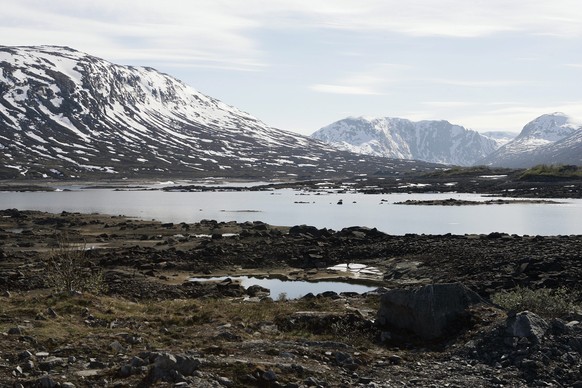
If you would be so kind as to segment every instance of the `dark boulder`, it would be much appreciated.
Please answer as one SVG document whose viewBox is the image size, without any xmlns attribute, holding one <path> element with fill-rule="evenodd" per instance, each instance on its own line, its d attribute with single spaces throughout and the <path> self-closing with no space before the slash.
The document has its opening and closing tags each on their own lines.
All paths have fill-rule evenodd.
<svg viewBox="0 0 582 388">
<path fill-rule="evenodd" d="M 395 329 L 409 332 L 423 339 L 431 340 L 450 336 L 463 327 L 470 317 L 469 307 L 484 302 L 476 293 L 459 283 L 429 285 L 415 289 L 399 289 L 391 290 L 382 295 L 380 306 L 377 316 L 377 322 L 380 327 L 390 330 Z"/>
</svg>

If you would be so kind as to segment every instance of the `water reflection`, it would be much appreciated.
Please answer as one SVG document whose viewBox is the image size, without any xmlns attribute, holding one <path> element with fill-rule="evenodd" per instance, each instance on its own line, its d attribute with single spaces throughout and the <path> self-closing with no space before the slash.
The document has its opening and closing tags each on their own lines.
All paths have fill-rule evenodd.
<svg viewBox="0 0 582 388">
<path fill-rule="evenodd" d="M 253 285 L 258 285 L 270 290 L 270 297 L 277 300 L 282 293 L 289 299 L 298 299 L 310 293 L 316 295 L 328 291 L 332 291 L 337 293 L 346 292 L 350 292 L 363 293 L 375 290 L 378 287 L 374 287 L 335 281 L 321 281 L 315 282 L 288 280 L 283 280 L 272 278 L 261 278 L 245 276 L 236 276 L 232 277 L 210 277 L 190 278 L 189 281 L 206 282 L 220 282 L 230 278 L 233 281 L 240 282 L 243 287 L 247 288 Z"/>
<path fill-rule="evenodd" d="M 198 222 L 205 219 L 229 222 L 262 221 L 273 225 L 290 226 L 304 224 L 337 230 L 352 226 L 374 227 L 385 233 L 400 235 L 408 233 L 445 234 L 484 234 L 495 232 L 524 235 L 559 235 L 582 234 L 582 199 L 568 199 L 559 204 L 522 204 L 444 207 L 440 206 L 414 206 L 393 204 L 409 200 L 439 200 L 451 198 L 459 200 L 482 201 L 492 199 L 475 194 L 374 194 L 307 192 L 286 189 L 273 192 L 182 192 L 93 190 L 66 192 L 28 192 L 22 193 L 0 192 L 0 208 L 17 208 L 23 210 L 40 210 L 58 213 L 62 211 L 133 216 L 145 219 L 154 219 L 164 222 Z M 336 205 L 341 200 L 344 205 Z"/>
</svg>

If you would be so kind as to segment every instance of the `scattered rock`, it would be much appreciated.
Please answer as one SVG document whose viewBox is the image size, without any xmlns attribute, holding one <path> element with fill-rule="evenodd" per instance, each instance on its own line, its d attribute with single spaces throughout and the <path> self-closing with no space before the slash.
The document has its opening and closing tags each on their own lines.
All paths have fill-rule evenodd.
<svg viewBox="0 0 582 388">
<path fill-rule="evenodd" d="M 183 379 L 184 376 L 192 376 L 195 371 L 200 367 L 201 361 L 197 358 L 187 355 L 175 355 L 168 353 L 160 353 L 155 357 L 154 362 L 146 378 L 147 381 L 155 382 L 159 381 L 172 382 L 178 382 Z"/>
</svg>

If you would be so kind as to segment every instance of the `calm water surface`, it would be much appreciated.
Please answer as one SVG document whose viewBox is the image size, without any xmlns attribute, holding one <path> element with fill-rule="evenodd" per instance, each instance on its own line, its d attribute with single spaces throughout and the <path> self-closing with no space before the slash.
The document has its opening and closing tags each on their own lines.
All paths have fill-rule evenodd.
<svg viewBox="0 0 582 388">
<path fill-rule="evenodd" d="M 397 205 L 393 203 L 410 199 L 445 199 L 450 198 L 483 201 L 490 199 L 476 194 L 393 194 L 385 195 L 304 193 L 289 189 L 266 192 L 200 192 L 118 191 L 102 189 L 91 189 L 68 192 L 28 192 L 24 193 L 0 192 L 0 208 L 17 208 L 23 210 L 39 210 L 57 213 L 61 211 L 123 215 L 166 222 L 196 222 L 206 218 L 221 221 L 262 221 L 270 224 L 288 226 L 305 224 L 337 230 L 351 226 L 362 226 L 373 227 L 390 234 L 420 233 L 433 234 L 451 233 L 456 234 L 501 232 L 534 235 L 559 235 L 582 234 L 582 200 L 562 199 L 560 204 L 525 204 L 458 206 L 423 206 Z M 336 204 L 342 199 L 343 205 Z"/>
<path fill-rule="evenodd" d="M 271 278 L 260 278 L 244 276 L 229 277 L 234 281 L 240 281 L 242 286 L 247 288 L 253 285 L 258 285 L 270 290 L 270 297 L 274 299 L 278 299 L 282 293 L 289 299 L 295 299 L 300 298 L 309 293 L 316 295 L 328 291 L 333 291 L 337 293 L 348 292 L 352 292 L 363 293 L 377 289 L 377 287 L 373 287 L 342 282 L 334 281 L 324 281 L 312 282 L 302 281 L 282 280 Z M 228 277 L 211 277 L 212 278 L 191 278 L 190 281 L 199 281 L 203 282 L 210 281 L 222 281 Z"/>
</svg>

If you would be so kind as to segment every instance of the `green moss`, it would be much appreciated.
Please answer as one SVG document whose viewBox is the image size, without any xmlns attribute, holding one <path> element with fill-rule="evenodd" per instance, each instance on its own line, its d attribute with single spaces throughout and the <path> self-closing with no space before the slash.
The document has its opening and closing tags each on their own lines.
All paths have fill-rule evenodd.
<svg viewBox="0 0 582 388">
<path fill-rule="evenodd" d="M 582 166 L 568 165 L 546 165 L 544 164 L 535 166 L 524 171 L 519 177 L 519 179 L 524 180 L 539 178 L 554 178 L 558 179 L 571 178 L 577 179 L 582 178 Z"/>
</svg>

